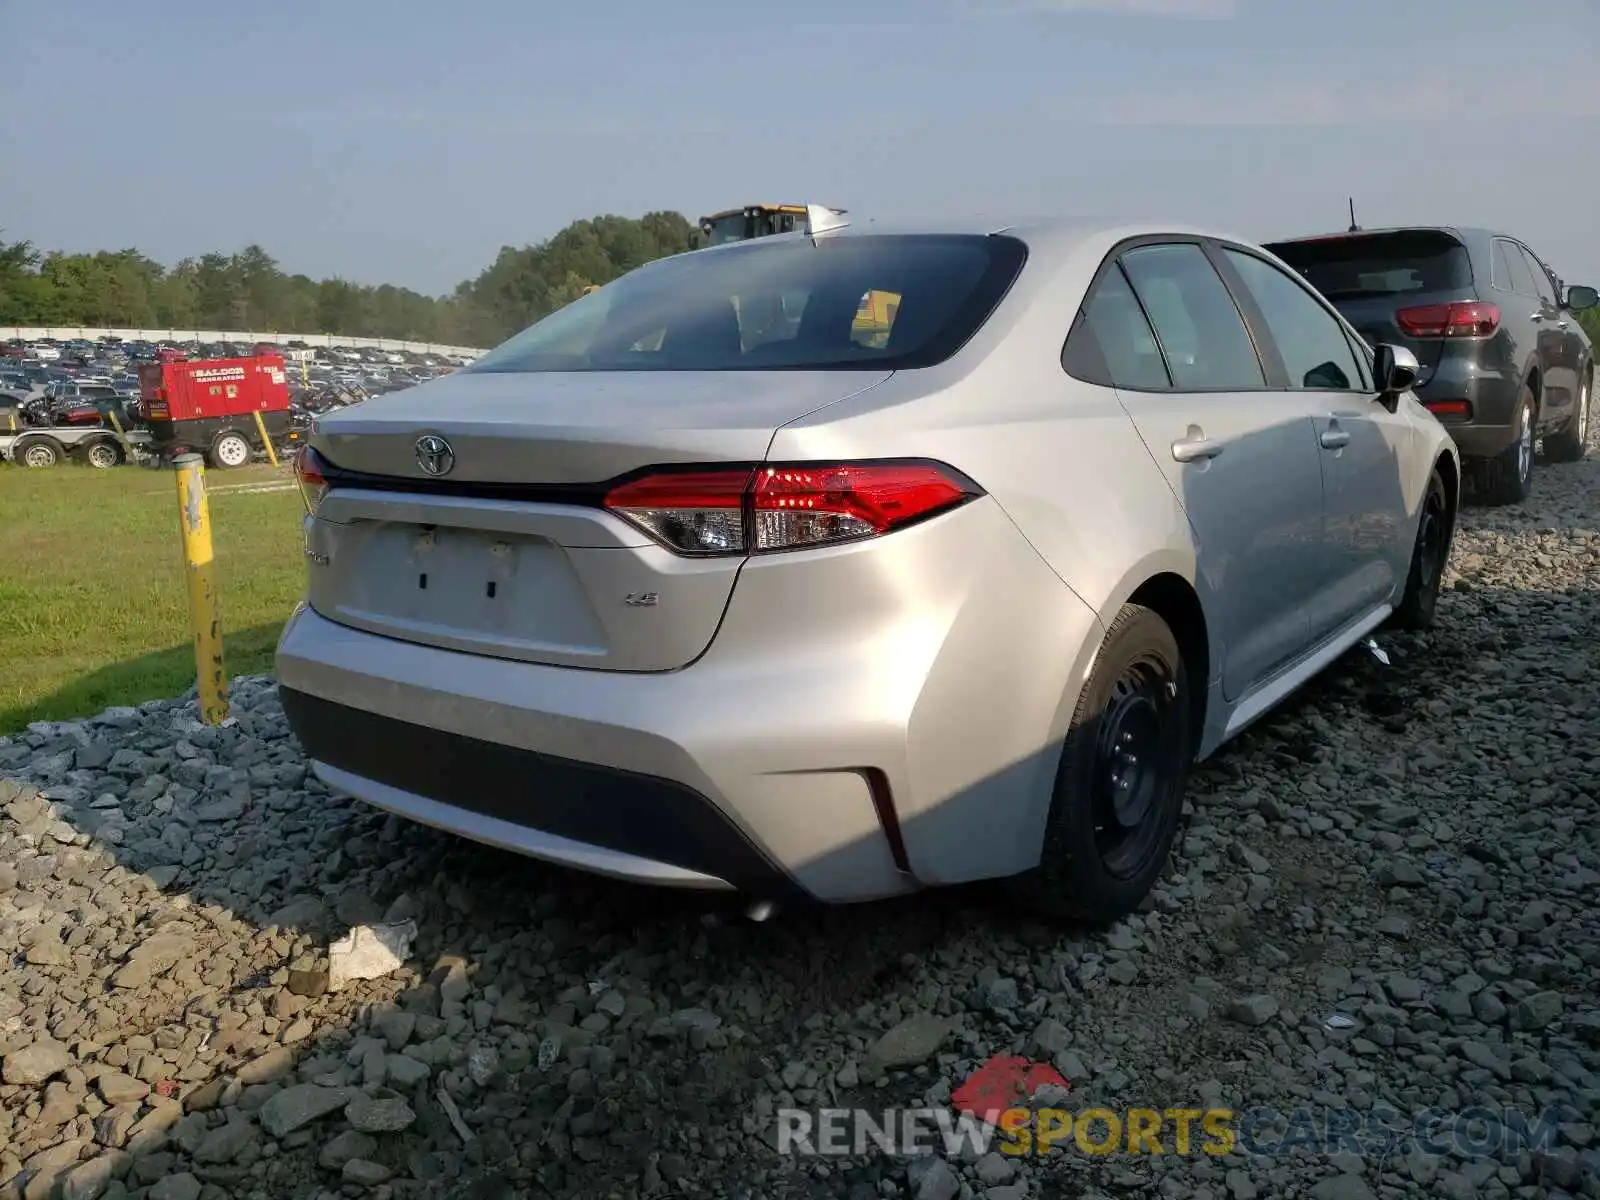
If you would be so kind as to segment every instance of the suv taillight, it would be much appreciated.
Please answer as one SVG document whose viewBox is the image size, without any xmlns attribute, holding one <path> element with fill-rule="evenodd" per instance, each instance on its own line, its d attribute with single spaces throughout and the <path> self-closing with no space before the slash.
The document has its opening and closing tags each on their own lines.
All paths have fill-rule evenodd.
<svg viewBox="0 0 1600 1200">
<path fill-rule="evenodd" d="M 603 505 L 676 553 L 692 555 L 737 555 L 790 550 L 852 542 L 881 535 L 958 506 L 984 493 L 974 483 L 941 464 L 917 460 L 856 463 L 771 464 L 750 468 L 654 472 L 611 490 Z"/>
<path fill-rule="evenodd" d="M 324 461 L 310 445 L 302 445 L 296 452 L 294 460 L 295 475 L 307 513 L 313 516 L 330 488 L 324 473 Z"/>
<path fill-rule="evenodd" d="M 1480 302 L 1456 302 L 1409 307 L 1398 310 L 1395 315 L 1397 323 L 1406 335 L 1416 338 L 1477 338 L 1491 336 L 1499 326 L 1500 310 L 1495 304 Z"/>
</svg>

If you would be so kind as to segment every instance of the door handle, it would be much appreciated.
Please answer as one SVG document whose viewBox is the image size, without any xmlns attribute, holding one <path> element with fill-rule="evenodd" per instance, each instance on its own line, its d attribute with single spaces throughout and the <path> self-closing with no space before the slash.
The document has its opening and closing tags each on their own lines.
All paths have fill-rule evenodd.
<svg viewBox="0 0 1600 1200">
<path fill-rule="evenodd" d="M 1187 463 L 1213 459 L 1222 453 L 1223 445 L 1206 439 L 1203 435 L 1175 440 L 1171 445 L 1171 453 L 1174 460 L 1180 463 Z"/>
<path fill-rule="evenodd" d="M 1351 434 L 1347 431 L 1334 427 L 1330 427 L 1320 433 L 1319 440 L 1322 447 L 1326 449 L 1338 449 L 1347 446 L 1351 440 Z"/>
</svg>

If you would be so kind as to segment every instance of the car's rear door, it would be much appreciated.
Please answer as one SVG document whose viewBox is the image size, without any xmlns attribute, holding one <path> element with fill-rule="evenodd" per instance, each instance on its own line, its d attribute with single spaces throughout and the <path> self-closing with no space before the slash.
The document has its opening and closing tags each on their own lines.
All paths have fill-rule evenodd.
<svg viewBox="0 0 1600 1200">
<path fill-rule="evenodd" d="M 1304 397 L 1278 391 L 1269 380 L 1245 322 L 1199 241 L 1173 237 L 1131 244 L 1101 270 L 1085 308 L 1085 319 L 1104 351 L 1108 375 L 1154 461 L 1187 514 L 1197 547 L 1197 591 L 1221 643 L 1222 683 L 1229 700 L 1241 696 L 1304 651 L 1309 634 L 1303 610 L 1315 586 L 1322 549 L 1322 479 L 1311 405 Z"/>
<path fill-rule="evenodd" d="M 1492 267 L 1496 288 L 1501 291 L 1502 329 L 1508 336 L 1504 358 L 1507 370 L 1524 379 L 1535 369 L 1544 372 L 1543 361 L 1548 351 L 1550 340 L 1546 333 L 1546 314 L 1533 269 L 1520 244 L 1508 237 L 1495 237 L 1492 243 Z"/>
<path fill-rule="evenodd" d="M 1327 303 L 1294 276 L 1245 247 L 1220 247 L 1228 281 L 1253 305 L 1281 363 L 1288 388 L 1313 405 L 1323 481 L 1325 550 L 1320 581 L 1305 610 L 1312 639 L 1319 643 L 1389 601 L 1408 570 L 1412 539 L 1402 484 L 1415 448 L 1415 430 L 1409 415 L 1379 403 L 1364 350 L 1359 356 L 1343 323 Z"/>
<path fill-rule="evenodd" d="M 1578 372 L 1582 343 L 1573 318 L 1561 308 L 1554 281 L 1542 260 L 1524 245 L 1518 244 L 1533 280 L 1538 297 L 1537 341 L 1541 371 L 1544 424 L 1564 425 L 1570 418 L 1576 400 L 1579 381 Z"/>
</svg>

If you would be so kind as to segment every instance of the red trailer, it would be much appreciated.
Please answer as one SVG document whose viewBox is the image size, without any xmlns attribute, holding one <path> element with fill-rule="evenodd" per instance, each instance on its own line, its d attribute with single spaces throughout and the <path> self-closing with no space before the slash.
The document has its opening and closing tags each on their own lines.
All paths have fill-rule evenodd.
<svg viewBox="0 0 1600 1200">
<path fill-rule="evenodd" d="M 267 434 L 276 448 L 290 441 L 290 400 L 284 359 L 274 356 L 144 364 L 139 372 L 142 413 L 153 439 L 153 449 L 164 461 L 186 452 L 203 453 L 213 468 L 230 469 L 247 465 L 256 451 L 265 450 L 255 415 L 259 413 Z"/>
</svg>

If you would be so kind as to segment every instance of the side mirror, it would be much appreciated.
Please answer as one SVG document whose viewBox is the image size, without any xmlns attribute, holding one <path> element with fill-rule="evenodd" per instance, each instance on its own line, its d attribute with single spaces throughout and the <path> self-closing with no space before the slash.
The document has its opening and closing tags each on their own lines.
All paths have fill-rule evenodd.
<svg viewBox="0 0 1600 1200">
<path fill-rule="evenodd" d="M 1375 346 L 1374 376 L 1381 393 L 1386 397 L 1395 396 L 1414 387 L 1420 373 L 1420 365 L 1414 354 L 1404 347 L 1384 343 Z"/>
<path fill-rule="evenodd" d="M 1594 287 L 1585 285 L 1575 285 L 1567 288 L 1565 308 L 1575 312 L 1592 308 L 1600 303 L 1600 293 Z"/>
</svg>

